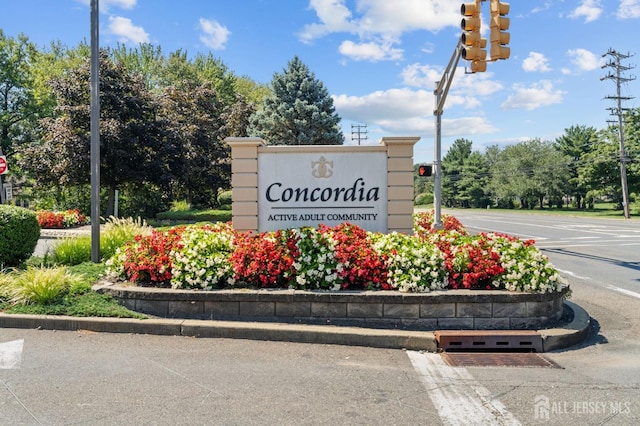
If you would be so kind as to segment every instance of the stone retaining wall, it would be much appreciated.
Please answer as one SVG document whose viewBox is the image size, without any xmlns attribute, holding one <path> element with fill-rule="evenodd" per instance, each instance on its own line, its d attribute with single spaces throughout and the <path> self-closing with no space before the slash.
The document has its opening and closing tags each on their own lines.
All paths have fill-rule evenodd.
<svg viewBox="0 0 640 426">
<path fill-rule="evenodd" d="M 130 310 L 165 318 L 284 322 L 296 323 L 347 325 L 381 328 L 398 328 L 418 330 L 460 329 L 536 329 L 552 327 L 558 323 L 563 313 L 563 303 L 566 292 L 540 294 L 514 293 L 502 291 L 454 290 L 417 294 L 383 291 L 346 291 L 334 292 L 287 290 L 243 290 L 196 291 L 148 288 L 130 286 L 102 285 L 97 290 L 111 295 Z"/>
</svg>

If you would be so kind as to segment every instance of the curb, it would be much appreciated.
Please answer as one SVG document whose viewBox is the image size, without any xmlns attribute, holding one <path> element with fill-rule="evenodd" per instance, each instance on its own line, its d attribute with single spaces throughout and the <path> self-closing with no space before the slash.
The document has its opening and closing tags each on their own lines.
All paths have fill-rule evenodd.
<svg viewBox="0 0 640 426">
<path fill-rule="evenodd" d="M 577 344 L 583 341 L 589 335 L 591 327 L 591 318 L 585 310 L 573 302 L 565 301 L 564 304 L 568 306 L 574 313 L 573 320 L 562 328 L 546 329 L 538 331 L 542 338 L 543 342 L 543 352 L 548 352 L 554 350 L 563 349 Z"/>
<path fill-rule="evenodd" d="M 418 350 L 436 352 L 438 348 L 434 331 L 421 331 L 374 329 L 368 328 L 262 322 L 219 321 L 175 319 L 144 319 L 54 316 L 11 314 L 0 313 L 0 328 L 15 328 L 71 331 L 84 330 L 98 332 L 184 336 L 207 338 L 226 338 L 293 342 L 300 343 L 331 344 L 351 346 L 363 346 L 380 348 Z M 566 348 L 581 342 L 589 335 L 591 321 L 586 311 L 574 303 L 564 301 L 574 313 L 573 321 L 562 328 L 538 330 L 543 340 L 543 352 Z"/>
</svg>

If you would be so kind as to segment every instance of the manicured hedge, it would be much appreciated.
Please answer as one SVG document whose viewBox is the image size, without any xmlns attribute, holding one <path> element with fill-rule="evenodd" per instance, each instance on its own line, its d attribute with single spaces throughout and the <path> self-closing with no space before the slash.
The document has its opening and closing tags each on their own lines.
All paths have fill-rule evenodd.
<svg viewBox="0 0 640 426">
<path fill-rule="evenodd" d="M 0 205 L 0 266 L 5 267 L 12 267 L 17 266 L 32 256 L 40 236 L 40 227 L 37 220 L 36 213 L 25 208 L 8 205 Z"/>
</svg>

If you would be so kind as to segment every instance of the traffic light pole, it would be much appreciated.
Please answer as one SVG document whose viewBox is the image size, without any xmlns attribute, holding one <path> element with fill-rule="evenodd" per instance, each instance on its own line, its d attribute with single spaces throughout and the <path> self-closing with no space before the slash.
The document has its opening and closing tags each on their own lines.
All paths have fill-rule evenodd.
<svg viewBox="0 0 640 426">
<path fill-rule="evenodd" d="M 442 176 L 441 159 L 441 119 L 443 112 L 444 104 L 455 73 L 462 51 L 462 42 L 459 40 L 441 80 L 436 82 L 436 87 L 434 91 L 435 98 L 434 121 L 434 196 L 434 221 L 432 225 L 434 229 L 443 229 L 441 218 L 441 180 Z"/>
</svg>

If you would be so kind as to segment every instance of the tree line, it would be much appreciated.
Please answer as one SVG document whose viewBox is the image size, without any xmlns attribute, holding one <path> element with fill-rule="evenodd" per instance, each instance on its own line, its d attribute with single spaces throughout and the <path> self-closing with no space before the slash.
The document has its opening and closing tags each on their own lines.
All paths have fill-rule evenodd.
<svg viewBox="0 0 640 426">
<path fill-rule="evenodd" d="M 619 132 L 615 126 L 600 130 L 584 125 L 575 125 L 566 129 L 562 135 L 554 140 L 533 139 L 502 147 L 495 145 L 487 147 L 483 152 L 472 149 L 472 141 L 465 139 L 457 139 L 442 159 L 442 202 L 445 206 L 472 207 L 483 208 L 490 206 L 509 208 L 517 207 L 526 209 L 569 206 L 579 209 L 592 208 L 595 201 L 599 199 L 611 200 L 622 208 L 622 194 L 620 168 Z M 625 160 L 628 187 L 632 201 L 640 191 L 640 109 L 629 110 L 624 121 Z"/>
<path fill-rule="evenodd" d="M 121 214 L 149 217 L 169 208 L 172 201 L 186 200 L 193 206 L 214 207 L 219 193 L 230 188 L 230 149 L 224 142 L 225 137 L 257 136 L 273 144 L 344 144 L 344 137 L 339 128 L 340 120 L 327 89 L 296 55 L 268 84 L 257 83 L 246 76 L 235 75 L 220 59 L 208 54 L 189 55 L 183 49 L 165 54 L 158 45 L 142 44 L 132 49 L 121 45 L 101 51 L 99 60 L 101 106 L 100 117 L 101 173 L 105 215 L 112 214 L 117 189 Z M 46 48 L 38 48 L 24 35 L 7 38 L 0 28 L 0 155 L 7 156 L 11 172 L 3 177 L 20 186 L 20 196 L 41 208 L 61 209 L 76 208 L 89 212 L 90 104 L 90 48 L 85 42 L 71 48 L 54 41 Z M 618 132 L 614 126 L 601 130 L 578 124 L 566 129 L 564 134 L 552 142 L 534 139 L 503 147 L 491 145 L 482 152 L 472 150 L 472 141 L 458 138 L 443 158 L 442 201 L 447 206 L 485 207 L 489 205 L 530 208 L 571 203 L 578 208 L 589 207 L 598 196 L 621 202 Z M 640 109 L 628 111 L 624 123 L 628 187 L 632 194 L 640 192 Z M 427 202 L 432 198 L 431 182 L 415 177 L 416 197 Z"/>
<path fill-rule="evenodd" d="M 271 84 L 256 83 L 247 76 L 237 76 L 218 58 L 200 53 L 191 57 L 183 49 L 164 55 L 160 47 L 143 43 L 133 50 L 122 45 L 101 50 L 99 59 L 100 87 L 100 175 L 106 216 L 113 213 L 116 190 L 119 194 L 119 208 L 124 214 L 152 217 L 159 211 L 166 210 L 172 201 L 185 200 L 194 206 L 215 207 L 218 193 L 230 188 L 230 149 L 223 140 L 227 137 L 257 136 L 275 144 L 343 144 L 344 138 L 339 127 L 340 119 L 326 88 L 296 55 L 281 73 L 275 73 Z M 11 165 L 9 179 L 20 186 L 20 196 L 43 208 L 79 208 L 88 211 L 90 202 L 90 48 L 85 42 L 70 48 L 56 41 L 46 48 L 38 48 L 24 35 L 7 38 L 0 28 L 0 155 L 5 155 Z"/>
</svg>

